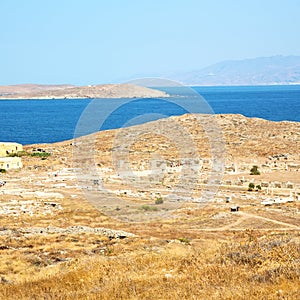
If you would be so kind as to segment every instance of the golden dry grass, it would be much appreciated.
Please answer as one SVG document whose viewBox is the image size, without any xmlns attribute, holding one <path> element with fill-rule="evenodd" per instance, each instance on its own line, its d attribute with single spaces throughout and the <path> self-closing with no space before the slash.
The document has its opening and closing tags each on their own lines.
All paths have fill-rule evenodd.
<svg viewBox="0 0 300 300">
<path fill-rule="evenodd" d="M 116 243 L 109 252 L 101 255 L 97 253 L 80 256 L 70 262 L 62 263 L 50 268 L 46 266 L 34 275 L 27 271 L 21 280 L 10 283 L 2 283 L 0 287 L 1 299 L 172 299 L 297 299 L 299 295 L 299 257 L 300 247 L 298 234 L 263 236 L 257 232 L 246 231 L 237 235 L 232 241 L 213 242 L 208 240 L 204 243 L 189 245 L 185 243 L 165 241 L 137 240 L 133 239 L 120 243 Z"/>
<path fill-rule="evenodd" d="M 64 209 L 55 218 L 48 216 L 23 217 L 14 220 L 15 224 L 7 227 L 12 228 L 49 225 L 63 227 L 80 224 L 94 227 L 101 226 L 125 230 L 136 233 L 137 237 L 122 239 L 111 239 L 95 234 L 48 234 L 26 235 L 16 233 L 10 236 L 0 236 L 0 252 L 1 256 L 0 271 L 0 299 L 221 299 L 299 299 L 300 259 L 300 236 L 298 230 L 249 230 L 245 227 L 241 230 L 227 230 L 228 220 L 211 218 L 219 212 L 214 207 L 197 210 L 183 209 L 177 219 L 143 223 L 122 223 L 104 216 L 87 202 L 64 199 L 62 203 Z M 229 219 L 235 224 L 242 217 L 233 213 Z M 5 221 L 12 225 L 13 220 L 7 217 Z M 260 227 L 264 228 L 265 224 L 262 219 Z M 4 225 L 3 218 L 0 225 Z"/>
</svg>

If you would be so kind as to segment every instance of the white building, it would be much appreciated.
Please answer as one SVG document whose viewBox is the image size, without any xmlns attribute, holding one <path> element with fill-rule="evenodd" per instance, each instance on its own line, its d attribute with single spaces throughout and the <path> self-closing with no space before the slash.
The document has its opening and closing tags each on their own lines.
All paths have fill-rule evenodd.
<svg viewBox="0 0 300 300">
<path fill-rule="evenodd" d="M 0 169 L 6 169 L 4 170 L 13 169 L 17 169 L 22 168 L 22 161 L 20 157 L 0 157 Z"/>
</svg>

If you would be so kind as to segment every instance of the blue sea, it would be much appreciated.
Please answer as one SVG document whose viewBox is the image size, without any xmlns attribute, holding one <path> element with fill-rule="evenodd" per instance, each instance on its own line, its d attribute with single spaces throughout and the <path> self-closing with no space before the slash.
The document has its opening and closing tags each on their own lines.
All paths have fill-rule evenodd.
<svg viewBox="0 0 300 300">
<path fill-rule="evenodd" d="M 183 88 L 179 87 L 161 88 L 171 94 L 171 98 L 151 99 L 99 99 L 93 100 L 89 99 L 39 100 L 0 100 L 0 141 L 15 141 L 23 144 L 50 143 L 71 139 L 76 135 L 86 134 L 91 132 L 133 125 L 165 117 L 187 113 L 205 113 L 240 114 L 250 117 L 256 117 L 274 121 L 295 121 L 300 122 L 300 85 L 292 85 L 288 86 L 255 86 L 223 87 L 203 87 Z"/>
</svg>

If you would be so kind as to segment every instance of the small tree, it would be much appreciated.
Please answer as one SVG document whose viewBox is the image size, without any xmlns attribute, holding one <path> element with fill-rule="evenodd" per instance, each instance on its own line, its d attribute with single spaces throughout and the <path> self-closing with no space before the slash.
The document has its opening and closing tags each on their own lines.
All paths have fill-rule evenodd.
<svg viewBox="0 0 300 300">
<path fill-rule="evenodd" d="M 254 183 L 249 183 L 248 190 L 249 191 L 253 191 L 253 190 L 255 187 Z"/>
<path fill-rule="evenodd" d="M 250 175 L 260 175 L 260 171 L 258 170 L 258 166 L 254 165 L 251 169 L 250 171 Z"/>
<path fill-rule="evenodd" d="M 258 190 L 256 191 L 261 190 L 261 185 L 256 185 L 256 190 Z"/>
</svg>

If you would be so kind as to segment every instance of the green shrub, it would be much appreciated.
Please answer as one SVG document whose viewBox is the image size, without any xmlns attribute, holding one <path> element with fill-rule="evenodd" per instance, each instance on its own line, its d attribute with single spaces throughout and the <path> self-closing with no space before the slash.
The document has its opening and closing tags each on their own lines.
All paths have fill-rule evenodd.
<svg viewBox="0 0 300 300">
<path fill-rule="evenodd" d="M 6 156 L 11 157 L 18 157 L 18 153 L 10 153 Z"/>
<path fill-rule="evenodd" d="M 148 205 L 143 205 L 139 208 L 142 210 L 147 211 L 156 211 L 159 209 L 157 207 L 153 207 Z"/>
<path fill-rule="evenodd" d="M 35 157 L 49 157 L 51 154 L 47 152 L 34 152 L 30 154 L 32 155 L 30 156 Z"/>
<path fill-rule="evenodd" d="M 254 165 L 251 169 L 250 171 L 250 175 L 260 175 L 260 171 L 258 170 L 258 166 Z"/>
<path fill-rule="evenodd" d="M 156 204 L 158 205 L 163 203 L 163 199 L 160 197 L 158 198 L 156 198 L 155 203 Z"/>
<path fill-rule="evenodd" d="M 29 154 L 28 152 L 24 151 L 19 151 L 14 153 L 10 153 L 9 152 L 8 157 L 17 157 L 28 156 Z"/>
<path fill-rule="evenodd" d="M 261 185 L 256 185 L 256 190 L 261 190 Z"/>
<path fill-rule="evenodd" d="M 6 173 L 6 169 L 4 169 L 0 168 L 0 173 Z"/>
<path fill-rule="evenodd" d="M 248 190 L 249 191 L 253 191 L 253 190 L 255 187 L 254 183 L 249 183 Z"/>
</svg>

